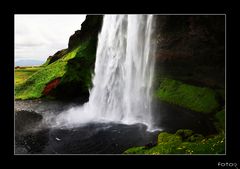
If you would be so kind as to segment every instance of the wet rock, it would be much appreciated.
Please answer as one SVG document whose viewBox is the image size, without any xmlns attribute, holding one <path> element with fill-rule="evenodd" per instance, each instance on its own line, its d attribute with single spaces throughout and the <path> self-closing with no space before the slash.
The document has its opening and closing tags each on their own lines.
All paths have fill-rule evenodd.
<svg viewBox="0 0 240 169">
<path fill-rule="evenodd" d="M 18 145 L 15 149 L 15 154 L 27 154 L 28 152 L 26 148 L 24 147 L 19 146 L 18 148 Z"/>
<path fill-rule="evenodd" d="M 15 130 L 17 133 L 20 132 L 24 131 L 25 129 L 29 128 L 38 122 L 40 122 L 42 119 L 42 115 L 39 114 L 33 111 L 29 111 L 24 110 L 20 111 L 15 112 Z"/>
<path fill-rule="evenodd" d="M 37 131 L 33 131 L 25 133 L 18 134 L 15 139 L 16 145 L 15 150 L 15 154 L 38 154 L 43 152 L 49 140 L 49 129 L 44 129 Z"/>
</svg>

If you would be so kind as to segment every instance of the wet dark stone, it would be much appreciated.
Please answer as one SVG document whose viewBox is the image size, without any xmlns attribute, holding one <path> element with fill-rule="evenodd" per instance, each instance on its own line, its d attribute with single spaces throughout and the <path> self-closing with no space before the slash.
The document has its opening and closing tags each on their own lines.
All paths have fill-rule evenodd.
<svg viewBox="0 0 240 169">
<path fill-rule="evenodd" d="M 16 111 L 15 114 L 15 130 L 16 132 L 20 132 L 27 128 L 31 128 L 29 127 L 41 121 L 43 117 L 39 114 L 33 111 L 29 111 L 23 110 L 21 111 Z"/>
<path fill-rule="evenodd" d="M 17 134 L 15 138 L 16 143 L 16 147 L 15 152 L 17 154 L 35 154 L 42 153 L 42 152 L 46 146 L 48 142 L 49 138 L 49 129 L 42 129 L 44 130 L 34 131 L 33 131 L 25 133 Z"/>
<path fill-rule="evenodd" d="M 140 124 L 129 125 L 114 123 L 90 123 L 70 129 L 64 128 L 53 128 L 42 125 L 38 126 L 41 122 L 42 116 L 47 118 L 50 112 L 56 115 L 61 112 L 59 109 L 63 110 L 70 107 L 74 106 L 74 104 L 68 104 L 60 102 L 46 102 L 42 101 L 40 105 L 36 106 L 35 104 L 29 107 L 29 109 L 33 109 L 42 114 L 40 115 L 31 111 L 22 111 L 16 112 L 16 124 L 15 141 L 15 153 L 18 154 L 121 154 L 130 147 L 143 146 L 146 148 L 153 147 L 157 142 L 157 137 L 160 131 L 152 132 L 147 132 L 147 126 Z M 163 102 L 158 102 L 154 108 L 154 118 L 158 123 L 154 124 L 164 131 L 174 133 L 180 129 L 190 129 L 197 133 L 204 135 L 204 136 L 216 133 L 216 131 L 210 118 L 200 113 L 195 112 Z M 31 105 L 33 102 L 25 101 Z"/>
<path fill-rule="evenodd" d="M 31 132 L 24 135 L 18 136 L 16 140 L 17 150 L 16 154 L 22 154 L 26 153 L 41 154 L 122 154 L 126 150 L 131 147 L 136 146 L 142 146 L 147 144 L 157 139 L 158 132 L 150 132 L 146 131 L 147 127 L 141 124 L 129 125 L 120 124 L 112 123 L 93 123 L 87 125 L 74 128 L 70 129 L 65 129 L 57 128 L 47 129 L 36 132 Z M 22 150 L 23 152 L 18 151 Z"/>
<path fill-rule="evenodd" d="M 156 126 L 167 132 L 174 133 L 179 129 L 188 129 L 192 130 L 196 133 L 199 133 L 205 136 L 218 133 L 214 125 L 213 119 L 208 115 L 193 111 L 180 107 L 181 106 L 172 105 L 168 103 L 160 101 L 156 101 L 156 102 L 153 107 L 155 113 L 154 114 L 154 118 L 156 123 L 155 126 Z"/>
</svg>

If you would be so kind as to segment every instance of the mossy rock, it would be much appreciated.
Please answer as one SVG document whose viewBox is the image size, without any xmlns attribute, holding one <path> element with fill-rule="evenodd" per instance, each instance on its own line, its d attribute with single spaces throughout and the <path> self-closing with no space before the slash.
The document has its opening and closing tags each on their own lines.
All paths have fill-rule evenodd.
<svg viewBox="0 0 240 169">
<path fill-rule="evenodd" d="M 49 95 L 53 95 L 58 98 L 63 99 L 73 98 L 77 97 L 81 97 L 86 101 L 88 100 L 89 94 L 89 90 L 92 86 L 92 76 L 94 69 L 95 58 L 96 52 L 97 39 L 95 38 L 90 38 L 86 43 L 81 45 L 83 47 L 82 50 L 78 50 L 76 53 L 75 57 L 72 58 L 67 61 L 66 68 L 66 72 L 63 76 L 61 82 Z"/>
<path fill-rule="evenodd" d="M 185 140 L 188 142 L 199 142 L 203 140 L 204 138 L 204 136 L 200 134 L 194 134 L 192 135 Z"/>
<path fill-rule="evenodd" d="M 175 143 L 169 142 L 171 143 L 165 142 L 167 143 L 158 144 L 158 145 L 151 148 L 147 149 L 143 147 L 134 147 L 129 149 L 125 151 L 124 150 L 124 154 L 150 154 L 154 155 L 163 154 L 183 154 L 184 152 L 183 150 L 179 149 L 177 149 L 181 142 Z"/>
<path fill-rule="evenodd" d="M 166 132 L 162 132 L 161 134 L 160 132 L 158 139 L 158 143 L 156 146 L 147 148 L 142 146 L 143 147 L 134 147 L 129 149 L 124 152 L 124 154 L 221 154 L 225 153 L 225 137 L 224 133 L 219 134 L 212 136 L 208 138 L 203 137 L 201 134 L 193 134 L 185 140 L 182 140 L 180 136 L 176 134 L 171 134 Z M 192 133 L 190 132 L 185 132 L 188 133 Z"/>
<path fill-rule="evenodd" d="M 158 137 L 158 144 L 169 142 L 175 143 L 174 142 L 176 143 L 179 142 L 183 141 L 182 140 L 181 136 L 173 134 L 167 133 L 168 132 L 163 132 L 159 134 Z"/>
<path fill-rule="evenodd" d="M 216 128 L 220 131 L 225 130 L 225 109 L 224 109 L 220 111 L 215 114 L 215 120 L 216 120 L 215 124 Z"/>
<path fill-rule="evenodd" d="M 133 147 L 125 151 L 124 150 L 124 154 L 145 154 L 146 150 L 147 149 L 143 146 L 139 146 L 141 147 Z"/>
<path fill-rule="evenodd" d="M 192 136 L 194 133 L 192 130 L 186 129 L 180 129 L 174 134 L 178 135 L 184 140 Z"/>
<path fill-rule="evenodd" d="M 220 109 L 220 105 L 217 99 L 217 93 L 213 90 L 209 88 L 205 87 L 200 87 L 187 84 L 181 82 L 176 80 L 170 79 L 164 79 L 161 83 L 159 88 L 155 91 L 155 97 L 163 101 L 183 107 L 197 112 L 206 113 L 212 113 Z"/>
<path fill-rule="evenodd" d="M 177 148 L 183 150 L 185 154 L 221 154 L 225 153 L 225 138 L 223 134 L 218 134 L 220 135 L 217 135 L 207 139 L 207 138 L 202 139 L 199 143 L 199 139 L 197 142 L 184 142 Z"/>
</svg>

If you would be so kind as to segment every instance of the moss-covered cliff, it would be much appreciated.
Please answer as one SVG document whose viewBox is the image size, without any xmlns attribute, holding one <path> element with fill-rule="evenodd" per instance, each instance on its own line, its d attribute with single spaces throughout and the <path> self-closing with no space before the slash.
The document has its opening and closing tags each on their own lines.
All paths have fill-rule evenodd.
<svg viewBox="0 0 240 169">
<path fill-rule="evenodd" d="M 168 15 L 166 16 L 160 15 L 156 17 L 156 30 L 155 43 L 157 44 L 156 57 L 156 73 L 154 83 L 155 93 L 154 91 L 155 98 L 165 102 L 198 112 L 214 115 L 225 107 L 225 15 Z"/>
<path fill-rule="evenodd" d="M 94 69 L 95 57 L 96 53 L 97 39 L 98 34 L 101 28 L 102 20 L 102 15 L 88 15 L 84 21 L 81 26 L 81 30 L 76 31 L 75 34 L 70 37 L 69 42 L 68 48 L 58 51 L 54 55 L 49 57 L 46 62 L 42 65 L 40 69 L 19 85 L 15 85 L 15 99 L 33 99 L 48 96 L 60 99 L 67 99 L 77 97 L 81 97 L 84 101 L 88 100 L 89 91 L 88 91 L 91 85 L 91 76 Z"/>
</svg>

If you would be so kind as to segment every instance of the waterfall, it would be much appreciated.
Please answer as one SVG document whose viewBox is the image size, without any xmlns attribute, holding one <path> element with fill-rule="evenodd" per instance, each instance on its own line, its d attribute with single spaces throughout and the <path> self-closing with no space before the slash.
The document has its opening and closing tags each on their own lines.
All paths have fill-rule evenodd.
<svg viewBox="0 0 240 169">
<path fill-rule="evenodd" d="M 98 43 L 93 81 L 93 87 L 90 91 L 89 101 L 80 107 L 68 110 L 67 115 L 61 117 L 61 119 L 70 123 L 80 123 L 92 121 L 111 121 L 129 124 L 138 123 L 143 123 L 150 127 L 152 124 L 152 112 L 151 107 L 152 95 L 151 90 L 153 78 L 155 61 L 154 56 L 155 48 L 151 41 L 151 37 L 153 33 L 153 28 L 154 22 L 153 15 L 104 15 L 102 29 L 98 38 Z"/>
</svg>

